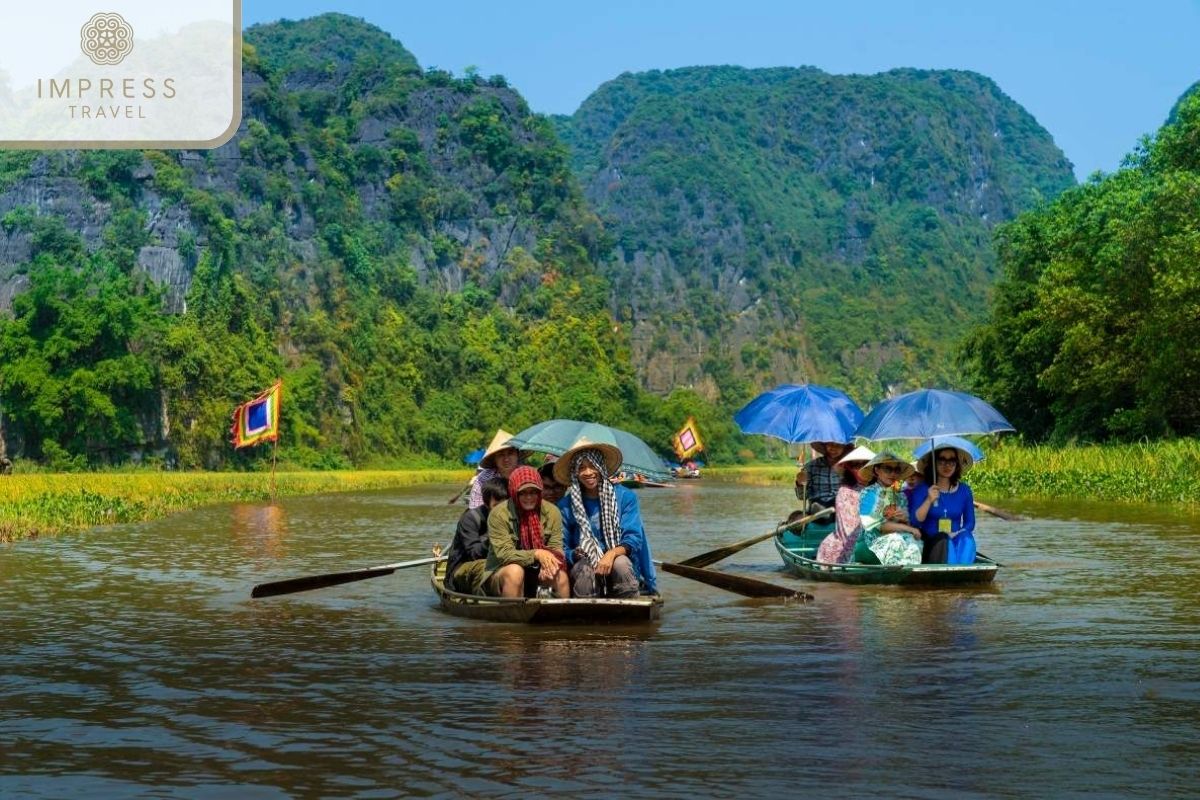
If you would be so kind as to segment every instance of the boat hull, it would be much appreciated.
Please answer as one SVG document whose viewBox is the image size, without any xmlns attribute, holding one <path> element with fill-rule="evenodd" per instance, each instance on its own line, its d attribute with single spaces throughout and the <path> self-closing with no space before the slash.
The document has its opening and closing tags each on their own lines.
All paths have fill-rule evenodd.
<svg viewBox="0 0 1200 800">
<path fill-rule="evenodd" d="M 812 580 L 856 584 L 923 586 L 930 587 L 990 583 L 995 576 L 1000 564 L 978 554 L 973 564 L 874 565 L 854 563 L 834 564 L 815 561 L 816 550 L 821 540 L 833 530 L 832 526 L 809 526 L 801 535 L 781 534 L 774 538 L 775 547 L 788 571 L 800 577 Z"/>
<path fill-rule="evenodd" d="M 431 582 L 443 610 L 453 615 L 471 619 L 499 622 L 533 624 L 644 624 L 660 619 L 663 602 L 661 595 L 647 595 L 629 599 L 585 598 L 501 598 L 466 594 L 448 589 L 443 585 L 444 563 L 434 565 Z"/>
</svg>

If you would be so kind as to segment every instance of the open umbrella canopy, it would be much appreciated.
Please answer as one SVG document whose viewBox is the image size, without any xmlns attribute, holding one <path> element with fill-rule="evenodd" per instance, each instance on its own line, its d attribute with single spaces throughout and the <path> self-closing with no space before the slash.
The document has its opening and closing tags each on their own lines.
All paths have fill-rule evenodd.
<svg viewBox="0 0 1200 800">
<path fill-rule="evenodd" d="M 669 480 L 672 476 L 665 462 L 640 438 L 623 430 L 595 423 L 564 419 L 556 419 L 540 423 L 517 433 L 510 441 L 510 446 L 560 456 L 582 439 L 595 443 L 611 444 L 620 449 L 623 459 L 620 469 L 626 473 L 641 474 L 654 480 Z"/>
<path fill-rule="evenodd" d="M 933 448 L 938 449 L 949 447 L 960 449 L 967 453 L 975 463 L 984 460 L 985 456 L 981 449 L 971 441 L 958 436 L 938 436 L 931 440 L 924 441 L 915 448 L 913 454 L 914 459 L 919 459 L 929 452 L 932 444 Z"/>
<path fill-rule="evenodd" d="M 463 460 L 465 464 L 472 465 L 478 464 L 486 452 L 486 448 L 480 448 L 470 452 L 464 456 Z"/>
<path fill-rule="evenodd" d="M 856 428 L 863 419 L 863 412 L 851 398 L 837 389 L 809 384 L 785 384 L 759 395 L 740 410 L 733 418 L 744 433 L 769 435 L 790 443 L 813 442 L 850 442 Z"/>
<path fill-rule="evenodd" d="M 933 389 L 921 389 L 883 402 L 871 410 L 854 432 L 854 436 L 870 440 L 899 439 L 930 439 L 935 437 L 986 434 L 1016 430 L 1000 413 L 984 400 L 966 393 Z"/>
</svg>

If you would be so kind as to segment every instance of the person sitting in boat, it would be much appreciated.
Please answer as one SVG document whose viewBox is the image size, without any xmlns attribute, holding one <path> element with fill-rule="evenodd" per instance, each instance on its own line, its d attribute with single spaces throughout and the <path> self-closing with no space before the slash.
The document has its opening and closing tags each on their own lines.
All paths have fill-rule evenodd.
<svg viewBox="0 0 1200 800">
<path fill-rule="evenodd" d="M 488 546 L 487 524 L 490 510 L 509 499 L 507 480 L 496 477 L 485 482 L 482 487 L 483 506 L 467 509 L 459 519 L 453 539 L 447 554 L 447 564 L 444 584 L 448 589 L 471 594 L 481 594 L 480 582 L 485 568 Z"/>
<path fill-rule="evenodd" d="M 636 494 L 626 487 L 613 484 L 611 477 L 622 463 L 622 454 L 616 446 L 583 441 L 575 444 L 555 463 L 555 477 L 569 489 L 559 505 L 563 518 L 565 551 L 571 566 L 572 593 L 578 597 L 592 597 L 598 594 L 609 597 L 634 597 L 641 591 L 657 593 L 656 576 Z"/>
<path fill-rule="evenodd" d="M 854 561 L 861 563 L 891 565 L 920 564 L 921 560 L 920 530 L 910 523 L 907 502 L 903 490 L 903 482 L 913 469 L 912 465 L 890 452 L 882 452 L 871 459 L 859 471 L 860 478 L 867 486 L 861 491 L 859 512 L 862 530 L 854 551 Z"/>
<path fill-rule="evenodd" d="M 474 478 L 469 495 L 468 508 L 477 508 L 483 506 L 482 487 L 483 483 L 492 478 L 497 477 L 507 480 L 512 471 L 519 465 L 524 454 L 514 447 L 507 445 L 513 436 L 502 429 L 498 429 L 479 463 L 479 471 Z"/>
<path fill-rule="evenodd" d="M 553 472 L 555 462 L 551 461 L 542 465 L 538 470 L 543 482 L 543 500 L 549 503 L 557 505 L 565 494 L 566 487 L 555 478 Z"/>
<path fill-rule="evenodd" d="M 850 449 L 850 444 L 835 442 L 817 442 L 810 446 L 820 455 L 804 464 L 797 474 L 795 480 L 795 491 L 797 499 L 805 503 L 804 512 L 808 514 L 835 506 L 836 495 L 841 484 L 838 462 Z"/>
<path fill-rule="evenodd" d="M 816 560 L 825 563 L 847 563 L 852 559 L 857 541 L 862 529 L 860 513 L 860 497 L 863 484 L 860 478 L 859 470 L 877 454 L 863 445 L 856 448 L 841 459 L 838 464 L 842 471 L 842 483 L 836 495 L 835 530 L 822 540 L 817 551 Z"/>
<path fill-rule="evenodd" d="M 926 563 L 972 564 L 975 560 L 976 550 L 974 535 L 975 522 L 973 494 L 969 485 L 962 480 L 962 474 L 971 468 L 974 459 L 964 450 L 952 446 L 936 449 L 932 465 L 928 453 L 918 462 L 927 481 L 914 490 L 910 521 L 921 528 L 924 540 L 923 559 Z"/>
<path fill-rule="evenodd" d="M 530 466 L 521 465 L 515 468 L 508 477 L 509 500 L 493 508 L 488 517 L 488 555 L 480 584 L 487 595 L 517 598 L 536 595 L 538 587 L 547 587 L 556 597 L 569 598 L 570 586 L 563 549 L 562 521 L 558 508 L 542 500 L 543 486 L 538 472 Z"/>
</svg>

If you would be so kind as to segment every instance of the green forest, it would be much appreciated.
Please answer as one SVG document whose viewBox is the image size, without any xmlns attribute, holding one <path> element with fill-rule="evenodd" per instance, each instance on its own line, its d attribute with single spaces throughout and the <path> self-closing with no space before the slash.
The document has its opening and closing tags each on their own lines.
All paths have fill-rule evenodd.
<svg viewBox="0 0 1200 800">
<path fill-rule="evenodd" d="M 1200 409 L 1192 385 L 1200 376 L 1200 244 L 1200 93 L 1189 92 L 1171 112 L 1169 123 L 1133 151 L 1115 174 L 1097 177 L 999 229 L 996 244 L 1003 270 L 989 322 L 970 335 L 961 350 L 978 392 L 994 401 L 1029 439 L 1100 441 L 1200 435 Z"/>
<path fill-rule="evenodd" d="M 767 441 L 738 434 L 731 415 L 760 389 L 798 377 L 849 388 L 864 407 L 897 387 L 952 381 L 990 399 L 1032 440 L 1105 440 L 1195 434 L 1200 418 L 1186 388 L 1198 365 L 1192 342 L 1200 321 L 1196 277 L 1200 98 L 1182 100 L 1169 125 L 1138 148 L 1119 172 L 1067 189 L 1069 166 L 1028 115 L 1014 111 L 1010 138 L 1026 138 L 1027 158 L 995 153 L 1008 182 L 994 209 L 1014 220 L 995 228 L 959 215 L 951 124 L 934 152 L 900 140 L 874 178 L 891 194 L 871 199 L 854 169 L 808 173 L 803 152 L 785 175 L 768 155 L 802 145 L 801 140 L 753 142 L 754 131 L 727 131 L 732 160 L 697 168 L 681 151 L 661 150 L 629 174 L 671 201 L 690 197 L 700 212 L 754 220 L 758 232 L 714 248 L 731 259 L 758 254 L 739 271 L 753 295 L 788 300 L 749 334 L 715 298 L 732 294 L 708 269 L 674 209 L 636 191 L 623 207 L 591 196 L 599 161 L 584 156 L 580 129 L 533 113 L 503 77 L 422 69 L 413 55 L 377 28 L 339 14 L 249 28 L 244 38 L 244 123 L 232 142 L 214 151 L 0 151 L 0 246 L 22 258 L 0 267 L 0 282 L 12 292 L 11 312 L 0 315 L 0 403 L 7 454 L 65 470 L 139 461 L 187 469 L 264 468 L 268 448 L 235 452 L 229 443 L 230 412 L 280 377 L 284 383 L 280 460 L 298 468 L 331 468 L 454 463 L 501 427 L 514 431 L 554 416 L 589 419 L 624 427 L 667 454 L 671 435 L 687 416 L 696 416 L 714 462 L 741 461 L 768 453 Z M 946 92 L 997 97 L 976 75 L 908 72 L 889 78 L 904 89 L 887 100 L 937 118 L 932 102 Z M 713 338 L 692 380 L 648 387 L 648 358 L 682 345 L 691 329 Z M 649 300 L 640 274 L 617 256 L 639 249 L 669 249 L 687 277 L 677 291 Z M 866 243 L 857 256 L 823 262 L 812 253 L 836 251 L 848 202 Z M 667 107 L 638 110 L 648 131 L 675 113 L 689 126 L 676 85 Z M 958 300 L 930 301 L 899 288 L 933 276 Z M 764 91 L 832 77 L 754 75 Z M 53 204 L 11 201 L 27 187 L 55 186 Z M 717 147 L 727 134 L 704 121 L 704 137 Z M 903 318 L 904 325 L 883 331 L 870 320 Z M 778 186 L 747 185 L 738 171 Z M 813 277 L 839 270 L 834 284 Z"/>
</svg>

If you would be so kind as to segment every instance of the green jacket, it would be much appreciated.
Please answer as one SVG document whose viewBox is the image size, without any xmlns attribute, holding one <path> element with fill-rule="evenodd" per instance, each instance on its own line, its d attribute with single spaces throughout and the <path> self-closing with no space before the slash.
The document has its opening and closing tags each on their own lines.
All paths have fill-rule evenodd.
<svg viewBox="0 0 1200 800">
<path fill-rule="evenodd" d="M 507 564 L 518 564 L 524 567 L 534 567 L 538 564 L 531 550 L 518 549 L 520 540 L 517 515 L 514 501 L 510 500 L 493 508 L 488 517 L 488 534 L 489 544 L 485 570 L 489 574 Z M 563 532 L 561 515 L 557 508 L 548 502 L 541 501 L 540 516 L 544 549 L 563 552 Z"/>
</svg>

